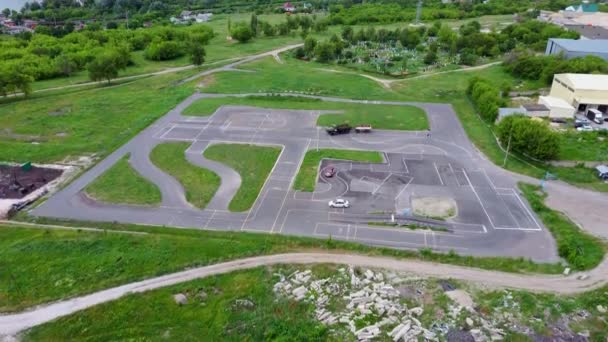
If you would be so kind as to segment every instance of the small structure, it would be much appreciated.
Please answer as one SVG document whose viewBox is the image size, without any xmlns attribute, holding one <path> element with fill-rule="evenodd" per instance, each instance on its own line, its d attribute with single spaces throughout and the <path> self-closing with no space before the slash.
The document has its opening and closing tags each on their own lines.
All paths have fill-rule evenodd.
<svg viewBox="0 0 608 342">
<path fill-rule="evenodd" d="M 549 96 L 540 96 L 538 103 L 543 105 L 549 108 L 549 118 L 572 118 L 576 111 L 574 107 L 564 100 L 560 98 Z"/>
<path fill-rule="evenodd" d="M 292 13 L 296 12 L 296 7 L 289 2 L 283 3 L 282 10 L 287 13 Z"/>
<path fill-rule="evenodd" d="M 594 13 L 598 12 L 599 9 L 598 4 L 594 3 L 580 3 L 582 4 L 568 6 L 568 7 L 563 10 L 566 12 L 587 13 Z"/>
<path fill-rule="evenodd" d="M 603 113 L 608 112 L 608 75 L 584 74 L 576 74 L 571 73 L 567 74 L 555 74 L 550 93 L 551 97 L 560 98 L 572 106 L 578 111 L 585 111 L 588 109 L 597 109 Z"/>
<path fill-rule="evenodd" d="M 179 16 L 169 18 L 170 22 L 176 25 L 187 25 L 193 22 L 200 23 L 204 23 L 210 21 L 213 15 L 212 13 L 195 13 L 191 11 L 182 11 Z"/>
<path fill-rule="evenodd" d="M 509 108 L 499 108 L 498 116 L 497 117 L 496 122 L 500 122 L 504 118 L 508 116 L 519 114 L 524 115 L 530 117 L 550 117 L 550 110 L 545 105 L 541 104 L 526 104 L 516 108 L 513 107 Z"/>
<path fill-rule="evenodd" d="M 549 38 L 547 45 L 545 55 L 550 55 L 563 54 L 565 58 L 571 59 L 569 58 L 582 57 L 592 55 L 602 58 L 608 61 L 608 39 L 586 40 L 563 39 Z"/>
</svg>

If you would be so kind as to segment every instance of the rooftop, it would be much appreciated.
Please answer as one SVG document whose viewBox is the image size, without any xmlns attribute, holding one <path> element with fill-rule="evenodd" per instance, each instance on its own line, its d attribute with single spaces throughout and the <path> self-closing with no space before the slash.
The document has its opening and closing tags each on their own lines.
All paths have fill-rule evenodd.
<svg viewBox="0 0 608 342">
<path fill-rule="evenodd" d="M 608 75 L 584 74 L 571 74 L 556 74 L 555 77 L 560 77 L 563 81 L 564 79 L 570 82 L 574 88 L 580 89 L 593 90 L 599 90 L 608 91 Z"/>
<path fill-rule="evenodd" d="M 569 51 L 574 51 L 592 53 L 608 53 L 608 39 L 604 39 L 586 40 L 585 39 L 579 40 L 570 39 L 550 38 L 550 41 L 552 41 Z"/>
<path fill-rule="evenodd" d="M 547 96 L 540 96 L 539 99 L 542 102 L 546 104 L 552 108 L 566 108 L 574 110 L 574 106 L 573 108 L 569 103 L 562 99 L 557 97 Z"/>
<path fill-rule="evenodd" d="M 549 110 L 545 105 L 541 104 L 525 104 L 521 106 L 527 111 L 547 111 Z"/>
</svg>

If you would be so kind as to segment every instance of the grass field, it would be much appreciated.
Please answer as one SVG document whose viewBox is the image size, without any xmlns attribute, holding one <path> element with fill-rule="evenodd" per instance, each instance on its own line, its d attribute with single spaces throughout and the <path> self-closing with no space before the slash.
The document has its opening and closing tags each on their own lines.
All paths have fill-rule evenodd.
<svg viewBox="0 0 608 342">
<path fill-rule="evenodd" d="M 311 110 L 334 110 L 340 115 L 332 114 L 326 114 L 320 115 L 317 122 L 318 126 L 328 126 L 343 123 L 350 123 L 351 125 L 370 124 L 375 128 L 382 129 L 409 130 L 423 130 L 429 127 L 428 121 L 425 113 L 422 109 L 412 106 L 361 104 L 327 102 L 309 98 L 284 96 L 253 96 L 249 97 L 234 97 L 201 99 L 194 103 L 184 111 L 185 115 L 207 116 L 212 114 L 222 105 L 236 105 L 278 109 Z"/>
<path fill-rule="evenodd" d="M 551 232 L 557 243 L 559 256 L 566 260 L 574 270 L 586 270 L 591 269 L 598 265 L 602 260 L 604 256 L 606 247 L 600 240 L 585 232 L 563 214 L 548 208 L 544 203 L 546 194 L 541 191 L 540 187 L 527 184 L 520 183 L 519 187 L 534 211 L 540 217 L 544 224 Z"/>
<path fill-rule="evenodd" d="M 172 83 L 192 73 L 191 71 L 148 78 L 122 84 L 99 88 L 73 89 L 54 92 L 35 94 L 29 100 L 7 99 L 0 105 L 0 160 L 19 162 L 57 162 L 69 157 L 73 158 L 90 154 L 105 155 L 124 143 L 134 135 L 174 107 L 193 92 L 193 84 L 177 86 Z"/>
<path fill-rule="evenodd" d="M 282 148 L 276 147 L 261 146 L 238 144 L 215 144 L 207 148 L 204 153 L 205 158 L 223 163 L 235 170 L 241 177 L 241 186 L 229 204 L 229 210 L 237 212 L 247 211 L 252 207 L 278 158 Z"/>
<path fill-rule="evenodd" d="M 187 161 L 185 154 L 186 149 L 190 146 L 190 143 L 164 143 L 156 146 L 152 151 L 150 155 L 151 161 L 159 168 L 176 178 L 182 185 L 185 191 L 187 201 L 198 208 L 204 208 L 213 197 L 220 184 L 220 177 L 211 171 L 196 166 Z"/>
<path fill-rule="evenodd" d="M 272 290 L 273 273 L 281 271 L 286 274 L 289 269 L 276 268 L 260 268 L 197 280 L 141 294 L 131 295 L 115 302 L 107 303 L 35 328 L 26 335 L 25 340 L 71 340 L 75 339 L 93 341 L 157 339 L 161 336 L 178 341 L 198 340 L 203 336 L 206 341 L 260 341 L 277 340 L 300 341 L 320 341 L 327 340 L 329 328 L 317 322 L 313 315 L 314 305 L 294 302 L 286 299 L 277 299 Z M 172 296 L 177 293 L 184 293 L 189 297 L 189 303 L 180 306 L 175 303 Z M 244 307 L 237 305 L 237 300 L 246 300 L 253 302 L 254 307 Z M 204 300 L 196 295 L 203 292 L 207 295 Z"/>
<path fill-rule="evenodd" d="M 88 195 L 100 201 L 110 203 L 148 205 L 154 205 L 161 203 L 161 195 L 159 190 L 155 185 L 144 178 L 135 171 L 129 164 L 129 156 L 125 156 L 103 174 L 87 186 L 85 190 Z"/>
<path fill-rule="evenodd" d="M 334 276 L 337 271 L 336 265 L 318 265 L 303 267 L 299 265 L 282 265 L 248 270 L 196 280 L 144 293 L 130 295 L 113 302 L 103 304 L 37 327 L 26 333 L 25 340 L 69 340 L 73 339 L 93 341 L 144 339 L 154 339 L 159 336 L 176 340 L 195 340 L 202 334 L 210 340 L 245 341 L 275 340 L 284 341 L 318 341 L 353 340 L 350 334 L 343 335 L 344 325 L 338 325 L 328 328 L 318 324 L 314 316 L 314 307 L 302 302 L 291 301 L 273 294 L 272 284 L 278 280 L 277 273 L 287 275 L 297 270 L 311 269 L 315 280 Z M 518 327 L 529 327 L 540 336 L 550 338 L 551 332 L 548 328 L 556 325 L 564 316 L 577 318 L 569 328 L 577 332 L 588 330 L 592 341 L 604 341 L 607 333 L 605 321 L 600 313 L 596 314 L 598 305 L 608 306 L 605 287 L 582 294 L 569 296 L 508 290 L 491 290 L 464 282 L 450 279 L 449 283 L 470 294 L 480 313 L 468 313 L 455 321 L 465 326 L 465 317 L 483 317 L 487 320 L 502 319 L 503 311 L 513 310 L 509 315 L 517 317 Z M 453 302 L 445 294 L 441 286 L 446 280 L 427 279 L 423 281 L 406 281 L 400 286 L 407 288 L 412 286 L 424 293 L 424 298 L 414 296 L 404 299 L 411 308 L 424 300 L 424 313 L 418 318 L 425 327 L 437 321 L 437 311 L 445 312 Z M 510 326 L 504 326 L 506 341 L 530 341 L 525 335 L 513 334 Z M 188 302 L 183 305 L 176 304 L 172 297 L 178 293 L 186 294 Z M 254 306 L 239 305 L 238 300 L 249 300 Z M 333 305 L 345 305 L 339 299 L 333 298 Z M 580 315 L 581 309 L 591 313 L 588 317 Z M 356 326 L 365 326 L 365 320 L 361 320 Z M 544 313 L 543 319 L 538 319 L 539 312 Z M 517 311 L 505 306 L 516 306 Z M 337 310 L 330 305 L 330 310 Z"/>
<path fill-rule="evenodd" d="M 318 151 L 314 150 L 310 150 L 306 153 L 293 185 L 294 190 L 305 191 L 310 192 L 314 191 L 317 178 L 319 165 L 322 159 L 334 159 L 358 161 L 362 161 L 374 163 L 380 163 L 384 161 L 383 155 L 378 152 L 368 151 L 343 150 L 327 149 L 322 149 Z"/>
<path fill-rule="evenodd" d="M 109 232 L 93 232 L 23 228 L 15 224 L 0 226 L 0 289 L 0 311 L 4 312 L 21 310 L 31 306 L 87 293 L 109 287 L 202 265 L 211 264 L 242 257 L 291 251 L 316 250 L 346 251 L 366 254 L 419 259 L 486 269 L 491 269 L 514 272 L 562 273 L 563 266 L 556 264 L 537 264 L 528 260 L 493 257 L 481 258 L 459 255 L 455 253 L 436 254 L 426 249 L 411 251 L 372 247 L 342 241 L 240 232 L 219 232 L 110 223 L 92 223 L 36 218 L 37 223 L 59 224 L 77 227 L 91 227 L 103 229 Z M 112 233 L 113 230 L 144 232 L 149 235 L 133 235 Z"/>
</svg>

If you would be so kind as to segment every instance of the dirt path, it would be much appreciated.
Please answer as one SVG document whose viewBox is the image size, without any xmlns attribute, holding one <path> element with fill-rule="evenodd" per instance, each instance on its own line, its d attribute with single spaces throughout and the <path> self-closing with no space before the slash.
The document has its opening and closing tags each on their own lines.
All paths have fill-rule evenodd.
<svg viewBox="0 0 608 342">
<path fill-rule="evenodd" d="M 391 89 L 393 83 L 407 81 L 415 79 L 424 78 L 438 75 L 459 72 L 464 72 L 478 70 L 487 68 L 496 65 L 503 63 L 499 61 L 473 67 L 469 67 L 453 70 L 444 71 L 431 73 L 407 78 L 399 79 L 385 79 L 372 76 L 371 75 L 353 72 L 343 71 L 332 69 L 318 68 L 317 70 L 328 72 L 346 74 L 356 75 L 370 79 L 378 83 L 386 89 Z"/>
<path fill-rule="evenodd" d="M 21 313 L 0 316 L 0 336 L 10 336 L 30 328 L 93 306 L 117 299 L 128 294 L 143 292 L 197 279 L 266 265 L 287 264 L 346 264 L 362 267 L 383 269 L 417 274 L 422 276 L 450 278 L 479 283 L 492 288 L 500 288 L 504 287 L 534 291 L 542 291 L 566 294 L 578 293 L 597 288 L 607 283 L 608 275 L 608 260 L 604 260 L 599 266 L 588 273 L 585 279 L 579 280 L 579 275 L 562 276 L 558 275 L 525 275 L 483 270 L 414 260 L 402 260 L 390 258 L 347 254 L 317 253 L 290 253 L 247 258 L 188 270 L 149 279 L 46 305 L 39 306 Z"/>
</svg>

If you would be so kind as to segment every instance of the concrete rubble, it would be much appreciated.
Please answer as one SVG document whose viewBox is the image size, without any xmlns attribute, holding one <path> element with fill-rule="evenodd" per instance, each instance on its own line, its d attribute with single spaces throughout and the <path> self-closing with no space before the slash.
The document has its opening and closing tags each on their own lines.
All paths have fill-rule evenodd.
<svg viewBox="0 0 608 342">
<path fill-rule="evenodd" d="M 387 283 L 388 279 L 399 280 L 393 273 L 387 277 L 383 273 L 366 270 L 360 275 L 351 267 L 347 268 L 340 268 L 335 276 L 323 279 L 314 279 L 311 270 L 297 271 L 287 276 L 277 274 L 279 281 L 275 284 L 273 289 L 276 294 L 298 301 L 303 301 L 315 304 L 315 318 L 326 326 L 340 325 L 345 327 L 360 341 L 368 341 L 383 335 L 390 337 L 394 341 L 409 341 L 422 339 L 429 341 L 438 341 L 439 337 L 436 333 L 425 328 L 416 317 L 420 317 L 424 312 L 423 307 L 417 307 L 409 308 L 400 301 L 400 293 L 391 283 Z M 331 305 L 336 300 L 340 300 L 345 304 L 341 311 L 331 310 L 336 306 Z M 355 322 L 365 322 L 369 324 L 364 326 Z"/>
</svg>

